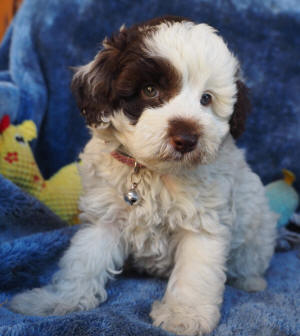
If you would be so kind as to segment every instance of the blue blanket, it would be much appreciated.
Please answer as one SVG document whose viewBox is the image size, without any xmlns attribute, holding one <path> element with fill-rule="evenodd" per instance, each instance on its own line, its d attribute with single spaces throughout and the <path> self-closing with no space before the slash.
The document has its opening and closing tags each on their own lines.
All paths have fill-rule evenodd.
<svg viewBox="0 0 300 336">
<path fill-rule="evenodd" d="M 72 74 L 68 67 L 83 64 L 90 61 L 100 46 L 100 41 L 124 23 L 129 24 L 160 15 L 171 14 L 185 16 L 200 22 L 206 22 L 217 28 L 241 61 L 246 79 L 252 93 L 253 112 L 248 121 L 247 130 L 239 141 L 239 145 L 246 148 L 248 161 L 265 183 L 280 177 L 281 168 L 289 168 L 300 177 L 300 110 L 299 56 L 300 36 L 300 4 L 298 0 L 257 0 L 249 1 L 233 0 L 215 1 L 201 0 L 179 1 L 142 0 L 137 2 L 130 0 L 63 0 L 25 0 L 0 47 L 0 118 L 8 113 L 15 124 L 31 118 L 37 125 L 40 137 L 32 144 L 35 157 L 46 179 L 64 165 L 75 160 L 88 138 L 88 134 L 70 91 L 69 86 Z M 46 284 L 55 270 L 59 259 L 78 227 L 65 228 L 63 222 L 41 203 L 23 192 L 14 184 L 0 176 L 0 335 L 168 335 L 164 331 L 153 327 L 148 316 L 152 301 L 162 296 L 166 285 L 166 281 L 129 274 L 124 274 L 108 285 L 108 301 L 96 309 L 81 313 L 75 313 L 60 317 L 30 317 L 18 315 L 7 310 L 5 303 L 13 294 L 22 290 Z M 220 325 L 211 335 L 300 335 L 300 261 L 295 251 L 275 255 L 267 275 L 269 286 L 263 293 L 249 294 L 227 286 Z M 299 180 L 295 187 L 300 190 Z"/>
</svg>

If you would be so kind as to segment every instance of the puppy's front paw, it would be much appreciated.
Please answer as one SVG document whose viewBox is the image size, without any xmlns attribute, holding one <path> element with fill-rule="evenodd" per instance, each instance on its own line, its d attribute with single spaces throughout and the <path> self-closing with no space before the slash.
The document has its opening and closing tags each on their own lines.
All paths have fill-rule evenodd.
<svg viewBox="0 0 300 336">
<path fill-rule="evenodd" d="M 220 314 L 217 306 L 206 305 L 195 307 L 190 307 L 177 303 L 168 304 L 163 302 L 155 301 L 152 306 L 152 310 L 150 314 L 154 325 L 174 333 L 182 335 L 194 336 L 198 335 L 199 336 L 211 332 L 215 327 L 219 320 Z"/>
</svg>

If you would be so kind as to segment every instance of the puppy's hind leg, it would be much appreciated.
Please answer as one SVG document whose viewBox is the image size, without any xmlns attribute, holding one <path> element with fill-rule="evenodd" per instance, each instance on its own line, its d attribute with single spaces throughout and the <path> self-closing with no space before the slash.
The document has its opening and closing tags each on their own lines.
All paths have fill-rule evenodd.
<svg viewBox="0 0 300 336">
<path fill-rule="evenodd" d="M 270 260 L 274 250 L 273 239 L 269 239 L 272 237 L 265 237 L 265 240 L 253 236 L 253 239 L 247 241 L 238 248 L 231 251 L 230 257 L 228 263 L 228 283 L 237 288 L 250 292 L 262 291 L 267 287 L 267 283 L 264 278 L 264 274 L 269 265 Z"/>
<path fill-rule="evenodd" d="M 228 269 L 229 284 L 240 289 L 251 292 L 260 291 L 265 289 L 267 284 L 264 278 L 264 274 L 268 267 L 274 250 L 276 235 L 276 229 L 277 215 L 271 212 L 268 206 L 264 193 L 264 189 L 257 177 L 252 179 L 251 192 L 245 193 L 245 188 L 243 194 L 239 191 L 240 193 L 237 198 L 241 202 L 237 202 L 237 217 L 236 230 L 233 236 L 233 249 L 231 250 L 227 265 Z M 249 177 L 254 176 L 252 173 Z"/>
<path fill-rule="evenodd" d="M 95 308 L 100 303 L 106 300 L 107 295 L 105 289 L 105 284 L 111 275 L 118 272 L 124 261 L 124 249 L 121 243 L 119 230 L 112 225 L 97 224 L 92 226 L 87 226 L 76 233 L 71 242 L 71 245 L 59 262 L 60 270 L 53 276 L 52 283 L 42 288 L 36 288 L 17 295 L 10 301 L 10 308 L 14 311 L 29 315 L 62 315 L 69 312 Z"/>
</svg>

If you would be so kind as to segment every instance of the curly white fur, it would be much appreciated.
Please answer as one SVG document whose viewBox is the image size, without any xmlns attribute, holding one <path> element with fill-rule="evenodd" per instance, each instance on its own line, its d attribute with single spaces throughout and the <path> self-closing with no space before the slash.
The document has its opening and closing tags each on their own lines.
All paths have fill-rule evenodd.
<svg viewBox="0 0 300 336">
<path fill-rule="evenodd" d="M 85 192 L 80 201 L 81 219 L 86 225 L 74 237 L 69 248 L 60 262 L 60 270 L 48 286 L 20 294 L 12 299 L 11 306 L 13 310 L 28 314 L 64 314 L 72 311 L 92 309 L 106 299 L 105 284 L 112 275 L 119 272 L 127 257 L 131 255 L 135 267 L 156 275 L 169 277 L 167 289 L 162 301 L 154 303 L 150 314 L 154 324 L 173 332 L 186 335 L 199 335 L 212 331 L 218 322 L 226 278 L 240 288 L 250 291 L 264 290 L 266 284 L 263 275 L 268 266 L 274 247 L 276 216 L 269 210 L 261 182 L 246 164 L 243 151 L 237 148 L 229 132 L 228 122 L 233 108 L 236 90 L 234 79 L 238 64 L 220 37 L 209 26 L 175 23 L 171 25 L 164 24 L 145 42 L 149 53 L 169 58 L 183 76 L 183 87 L 179 94 L 162 107 L 145 109 L 137 124 L 133 126 L 120 110 L 111 119 L 111 126 L 105 129 L 92 128 L 92 138 L 81 155 L 82 161 L 81 174 Z M 162 160 L 165 154 L 174 155 L 165 137 L 169 119 L 174 117 L 187 118 L 202 126 L 203 132 L 195 153 L 201 152 L 203 160 L 200 164 L 191 164 L 182 160 Z M 123 195 L 130 188 L 132 168 L 114 159 L 109 153 L 121 145 L 146 167 L 140 171 L 138 190 L 142 199 L 140 203 L 132 207 L 124 202 Z M 214 96 L 214 105 L 205 108 L 199 105 L 199 96 L 208 89 Z M 185 42 L 191 39 L 191 45 Z"/>
</svg>

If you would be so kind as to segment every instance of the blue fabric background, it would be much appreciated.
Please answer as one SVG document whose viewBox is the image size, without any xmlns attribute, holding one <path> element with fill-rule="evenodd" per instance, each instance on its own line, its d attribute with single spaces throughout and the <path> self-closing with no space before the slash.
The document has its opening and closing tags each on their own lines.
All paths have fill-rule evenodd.
<svg viewBox="0 0 300 336">
<path fill-rule="evenodd" d="M 16 124 L 26 119 L 32 119 L 38 125 L 39 137 L 33 144 L 34 152 L 45 178 L 49 177 L 62 166 L 74 160 L 88 139 L 88 135 L 69 89 L 72 74 L 68 67 L 86 63 L 91 60 L 100 47 L 100 41 L 124 23 L 130 24 L 163 14 L 173 14 L 185 16 L 200 22 L 206 22 L 217 28 L 241 61 L 245 76 L 251 91 L 253 110 L 247 125 L 247 130 L 239 141 L 239 145 L 247 149 L 247 157 L 252 167 L 266 183 L 280 177 L 282 168 L 292 169 L 300 178 L 300 112 L 299 52 L 300 40 L 300 3 L 296 0 L 243 0 L 210 1 L 206 0 L 171 1 L 150 0 L 110 0 L 25 0 L 0 47 L 0 118 L 7 113 Z M 77 228 L 61 228 L 65 225 L 43 205 L 0 176 L 0 304 L 20 290 L 46 284 L 57 267 L 57 261 L 67 246 L 70 238 Z M 105 304 L 89 312 L 71 314 L 64 317 L 26 317 L 9 312 L 4 305 L 0 307 L 0 335 L 168 335 L 163 331 L 151 326 L 148 315 L 152 300 L 162 297 L 166 282 L 158 279 L 140 278 L 133 274 L 126 274 L 109 284 L 109 299 Z M 213 335 L 300 335 L 300 262 L 295 252 L 275 255 L 268 276 L 269 288 L 262 293 L 248 294 L 227 286 L 221 322 Z M 299 180 L 295 186 L 300 190 Z"/>
</svg>

